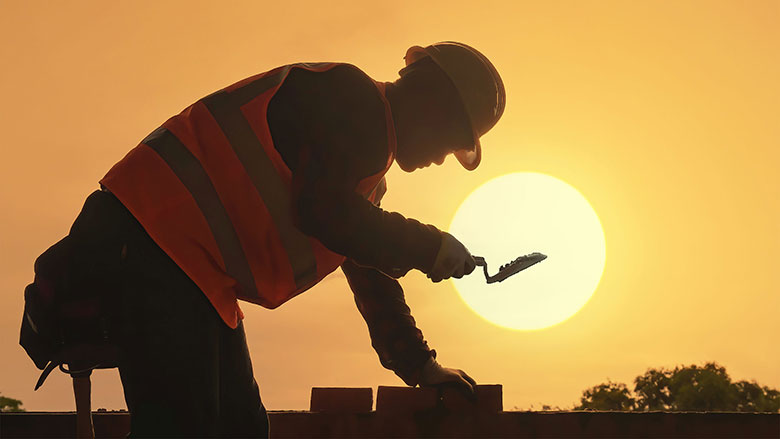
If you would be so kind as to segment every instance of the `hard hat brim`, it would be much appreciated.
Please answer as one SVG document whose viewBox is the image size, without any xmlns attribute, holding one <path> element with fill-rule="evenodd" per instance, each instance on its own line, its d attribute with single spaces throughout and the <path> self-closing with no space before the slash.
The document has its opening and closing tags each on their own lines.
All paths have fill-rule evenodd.
<svg viewBox="0 0 780 439">
<path fill-rule="evenodd" d="M 481 144 L 476 135 L 474 141 L 474 150 L 458 150 L 453 153 L 462 166 L 467 170 L 471 171 L 477 168 L 481 161 Z"/>
</svg>

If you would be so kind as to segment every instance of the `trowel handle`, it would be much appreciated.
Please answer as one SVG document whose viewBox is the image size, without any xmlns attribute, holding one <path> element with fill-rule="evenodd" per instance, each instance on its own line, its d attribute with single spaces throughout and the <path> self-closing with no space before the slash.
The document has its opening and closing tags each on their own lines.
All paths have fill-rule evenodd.
<svg viewBox="0 0 780 439">
<path fill-rule="evenodd" d="M 485 278 L 488 283 L 491 283 L 491 277 L 488 272 L 488 267 L 486 261 L 483 257 L 477 256 L 472 255 L 474 259 L 477 266 L 481 266 L 483 267 L 483 271 Z"/>
</svg>

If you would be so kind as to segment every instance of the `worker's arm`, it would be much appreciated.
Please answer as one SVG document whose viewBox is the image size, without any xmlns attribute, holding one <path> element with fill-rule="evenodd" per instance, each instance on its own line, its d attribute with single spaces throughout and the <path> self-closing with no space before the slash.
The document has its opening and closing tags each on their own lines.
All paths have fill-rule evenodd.
<svg viewBox="0 0 780 439">
<path fill-rule="evenodd" d="M 315 158 L 308 162 L 307 167 L 297 177 L 301 186 L 297 191 L 298 224 L 303 232 L 315 237 L 333 252 L 346 256 L 361 265 L 372 267 L 398 278 L 414 268 L 428 273 L 433 265 L 442 239 L 441 232 L 434 226 L 426 225 L 398 213 L 386 211 L 374 205 L 355 192 L 353 184 L 343 180 L 343 175 L 349 170 L 337 168 L 335 164 L 327 165 L 327 161 Z"/>
<path fill-rule="evenodd" d="M 372 268 L 360 266 L 348 259 L 342 265 L 342 269 L 353 292 L 356 305 L 367 324 L 373 346 L 383 366 L 393 371 L 408 385 L 435 386 L 446 384 L 454 385 L 469 397 L 474 397 L 474 387 L 477 383 L 462 370 L 443 367 L 436 361 L 436 351 L 429 348 L 416 324 L 404 299 L 404 294 L 399 282 Z"/>
<path fill-rule="evenodd" d="M 342 269 L 352 290 L 357 307 L 367 324 L 372 344 L 383 367 L 393 371 L 407 384 L 411 386 L 419 384 L 420 374 L 424 365 L 433 355 L 435 359 L 435 351 L 429 349 L 421 331 L 417 327 L 404 298 L 404 293 L 399 282 L 374 269 L 357 265 L 351 259 L 342 263 Z"/>
<path fill-rule="evenodd" d="M 437 228 L 378 208 L 355 192 L 358 182 L 384 168 L 389 154 L 384 104 L 372 80 L 358 69 L 350 66 L 341 66 L 325 72 L 316 72 L 294 69 L 269 104 L 268 120 L 275 146 L 292 171 L 292 193 L 294 216 L 302 232 L 316 238 L 332 251 L 352 259 L 361 265 L 374 267 L 386 273 L 401 275 L 414 268 L 429 273 L 434 262 L 443 236 Z"/>
</svg>

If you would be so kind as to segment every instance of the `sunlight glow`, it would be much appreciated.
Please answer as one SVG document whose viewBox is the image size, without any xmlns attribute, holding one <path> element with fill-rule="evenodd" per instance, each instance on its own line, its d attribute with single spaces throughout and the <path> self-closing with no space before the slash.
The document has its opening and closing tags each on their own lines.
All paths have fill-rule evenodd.
<svg viewBox="0 0 780 439">
<path fill-rule="evenodd" d="M 538 252 L 548 255 L 547 259 L 501 282 L 487 285 L 480 266 L 472 274 L 461 279 L 453 279 L 455 287 L 466 304 L 483 318 L 499 326 L 522 330 L 542 329 L 563 322 L 582 308 L 596 290 L 605 265 L 606 251 L 604 233 L 597 215 L 584 196 L 573 187 L 554 177 L 539 173 L 524 172 L 509 174 L 494 178 L 476 189 L 467 197 L 455 213 L 449 231 L 462 242 L 475 255 L 486 257 L 491 275 L 502 265 L 522 255 Z"/>
</svg>

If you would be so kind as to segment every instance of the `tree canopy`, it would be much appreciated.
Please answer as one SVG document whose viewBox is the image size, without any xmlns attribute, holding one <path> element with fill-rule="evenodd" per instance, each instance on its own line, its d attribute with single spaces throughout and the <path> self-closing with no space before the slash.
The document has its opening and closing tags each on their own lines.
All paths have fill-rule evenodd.
<svg viewBox="0 0 780 439">
<path fill-rule="evenodd" d="M 18 400 L 0 395 L 0 412 L 18 412 L 25 411 L 21 408 L 22 402 Z"/>
<path fill-rule="evenodd" d="M 608 382 L 594 386 L 584 391 L 579 405 L 574 410 L 666 411 L 724 411 L 747 412 L 780 412 L 780 391 L 752 382 L 744 381 L 732 382 L 725 368 L 712 361 L 703 365 L 678 366 L 673 369 L 649 369 L 642 375 L 635 377 L 633 392 L 623 383 Z"/>
</svg>

